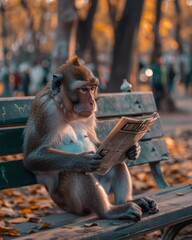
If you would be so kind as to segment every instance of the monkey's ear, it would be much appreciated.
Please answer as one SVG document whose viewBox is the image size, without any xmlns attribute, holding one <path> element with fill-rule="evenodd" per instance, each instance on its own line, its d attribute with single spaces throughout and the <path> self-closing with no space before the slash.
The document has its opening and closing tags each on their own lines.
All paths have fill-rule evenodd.
<svg viewBox="0 0 192 240">
<path fill-rule="evenodd" d="M 72 65 L 78 66 L 82 65 L 81 64 L 77 56 L 73 56 L 75 57 L 72 57 L 71 62 L 74 64 Z"/>
<path fill-rule="evenodd" d="M 56 95 L 60 90 L 62 82 L 64 77 L 64 73 L 58 73 L 60 74 L 55 74 L 53 75 L 52 86 L 52 91 L 53 95 Z"/>
</svg>

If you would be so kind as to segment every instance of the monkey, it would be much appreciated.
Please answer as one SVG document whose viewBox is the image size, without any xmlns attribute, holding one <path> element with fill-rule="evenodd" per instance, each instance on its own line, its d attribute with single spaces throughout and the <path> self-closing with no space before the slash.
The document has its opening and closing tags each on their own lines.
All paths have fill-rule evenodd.
<svg viewBox="0 0 192 240">
<path fill-rule="evenodd" d="M 95 113 L 97 109 L 96 101 L 98 92 L 99 81 L 87 67 L 81 63 L 76 55 L 58 68 L 51 81 L 35 96 L 26 126 L 24 134 L 24 142 L 23 147 L 24 157 L 23 162 L 25 167 L 36 175 L 37 182 L 44 185 L 53 201 L 62 209 L 66 211 L 82 215 L 82 214 L 94 212 L 99 218 L 108 219 L 129 219 L 135 221 L 141 220 L 143 212 L 157 213 L 159 207 L 155 201 L 147 197 L 139 199 L 133 200 L 132 195 L 132 181 L 127 166 L 124 161 L 116 165 L 104 176 L 100 176 L 94 173 L 101 166 L 102 158 L 96 151 L 99 141 L 96 134 L 96 120 Z M 137 144 L 127 151 L 126 157 L 133 160 L 137 158 L 140 152 L 140 146 Z M 114 202 L 110 202 L 109 193 L 114 193 Z"/>
</svg>

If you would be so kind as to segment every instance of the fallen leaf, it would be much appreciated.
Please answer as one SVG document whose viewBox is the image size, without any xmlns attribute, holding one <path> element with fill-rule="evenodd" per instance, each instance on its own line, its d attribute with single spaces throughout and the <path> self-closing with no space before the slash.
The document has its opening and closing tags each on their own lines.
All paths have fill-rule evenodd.
<svg viewBox="0 0 192 240">
<path fill-rule="evenodd" d="M 29 219 L 30 218 L 37 217 L 37 215 L 33 213 L 28 213 L 30 214 L 25 214 L 25 217 Z"/>
<path fill-rule="evenodd" d="M 27 201 L 30 203 L 34 203 L 38 202 L 38 199 L 32 198 L 31 198 Z"/>
<path fill-rule="evenodd" d="M 28 220 L 28 222 L 39 223 L 42 221 L 42 218 L 36 217 L 30 217 Z"/>
<path fill-rule="evenodd" d="M 7 235 L 14 236 L 20 236 L 20 234 L 17 230 L 13 228 L 5 227 L 0 226 L 0 235 L 9 234 Z"/>
<path fill-rule="evenodd" d="M 44 222 L 42 225 L 35 227 L 40 230 L 40 229 L 44 229 L 49 227 L 53 225 L 47 222 Z"/>
<path fill-rule="evenodd" d="M 10 195 L 13 195 L 15 189 L 7 189 L 3 191 Z"/>
<path fill-rule="evenodd" d="M 176 192 L 176 195 L 179 196 L 184 196 L 185 194 L 184 193 Z"/>
<path fill-rule="evenodd" d="M 21 210 L 21 214 L 27 214 L 32 213 L 32 210 L 29 208 L 25 208 Z"/>
<path fill-rule="evenodd" d="M 26 234 L 35 233 L 38 231 L 34 229 L 30 229 L 25 231 Z"/>
<path fill-rule="evenodd" d="M 77 226 L 67 225 L 68 226 L 64 226 L 61 228 L 72 229 L 79 228 Z"/>
<path fill-rule="evenodd" d="M 95 222 L 91 223 L 87 224 L 89 223 L 83 225 L 86 227 L 90 227 L 99 226 L 99 224 Z"/>
<path fill-rule="evenodd" d="M 15 204 L 13 203 L 8 202 L 10 201 L 1 201 L 1 205 L 7 207 L 9 207 L 10 208 L 15 206 Z"/>
<path fill-rule="evenodd" d="M 37 204 L 32 204 L 34 205 L 29 205 L 30 209 L 34 209 L 33 210 L 37 209 L 41 209 L 41 205 Z"/>
<path fill-rule="evenodd" d="M 0 226 L 6 226 L 6 222 L 2 220 L 0 222 Z"/>
<path fill-rule="evenodd" d="M 13 224 L 17 224 L 25 222 L 27 222 L 27 219 L 22 217 L 17 217 L 19 218 L 16 218 L 6 221 Z"/>
<path fill-rule="evenodd" d="M 1 207 L 0 210 L 0 215 L 7 216 L 16 217 L 17 215 L 13 209 L 11 208 L 5 207 Z"/>
<path fill-rule="evenodd" d="M 41 209 L 46 208 L 51 208 L 52 207 L 52 203 L 47 201 L 48 200 L 44 201 L 40 201 L 40 207 Z"/>
</svg>

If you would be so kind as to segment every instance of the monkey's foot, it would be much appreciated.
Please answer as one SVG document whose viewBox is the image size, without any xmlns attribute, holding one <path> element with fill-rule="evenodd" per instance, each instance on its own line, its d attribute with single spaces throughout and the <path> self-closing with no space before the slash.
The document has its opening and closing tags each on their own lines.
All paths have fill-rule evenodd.
<svg viewBox="0 0 192 240">
<path fill-rule="evenodd" d="M 105 213 L 105 216 L 102 216 L 103 218 L 112 219 L 128 220 L 132 220 L 136 222 L 140 221 L 142 216 L 142 210 L 139 205 L 138 205 L 133 202 L 128 202 L 128 203 L 121 205 L 113 205 L 109 211 Z"/>
<path fill-rule="evenodd" d="M 145 212 L 149 213 L 154 214 L 158 212 L 159 212 L 159 210 L 158 205 L 156 201 L 148 197 L 142 197 L 144 198 L 139 198 L 134 200 L 133 202 L 137 204 L 137 205 L 141 207 L 143 213 L 147 213 Z"/>
</svg>

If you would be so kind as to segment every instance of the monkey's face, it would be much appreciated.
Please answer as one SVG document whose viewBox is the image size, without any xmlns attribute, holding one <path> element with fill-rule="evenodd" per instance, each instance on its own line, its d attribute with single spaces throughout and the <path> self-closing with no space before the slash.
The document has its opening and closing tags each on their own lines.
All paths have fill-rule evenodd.
<svg viewBox="0 0 192 240">
<path fill-rule="evenodd" d="M 89 83 L 90 84 L 85 84 L 76 89 L 76 95 L 78 100 L 74 105 L 74 112 L 79 114 L 80 116 L 85 117 L 89 117 L 97 110 L 97 106 L 95 100 L 95 98 L 97 90 L 97 85 L 96 85 Z"/>
<path fill-rule="evenodd" d="M 97 110 L 97 106 L 95 100 L 97 94 L 97 90 L 99 82 L 97 78 L 95 78 L 92 72 L 82 64 L 78 60 L 76 56 L 70 60 L 65 64 L 58 69 L 56 74 L 54 74 L 52 84 L 52 91 L 54 98 L 59 100 L 68 112 L 73 112 L 78 115 L 85 118 L 89 117 Z"/>
</svg>

